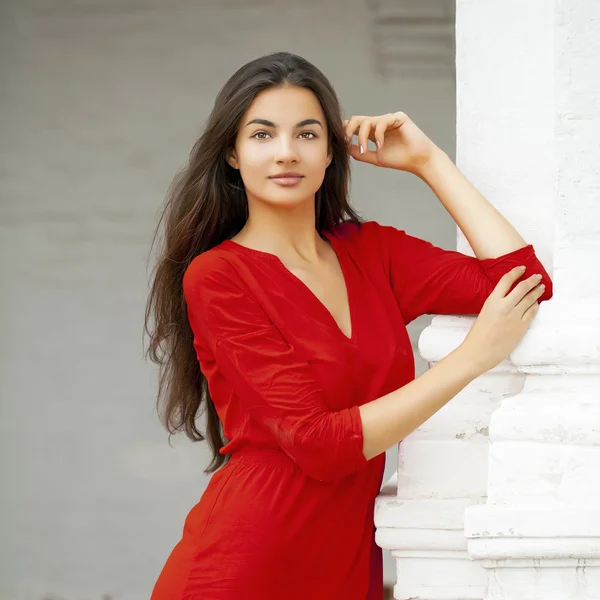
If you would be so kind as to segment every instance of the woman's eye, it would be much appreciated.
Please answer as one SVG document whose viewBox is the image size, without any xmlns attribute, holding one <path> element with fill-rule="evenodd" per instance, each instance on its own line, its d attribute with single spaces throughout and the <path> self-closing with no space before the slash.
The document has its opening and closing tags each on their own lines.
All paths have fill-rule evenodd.
<svg viewBox="0 0 600 600">
<path fill-rule="evenodd" d="M 258 131 L 251 137 L 258 139 L 266 139 L 266 137 L 260 137 L 262 136 L 266 136 L 270 135 L 266 132 L 264 131 Z"/>
<path fill-rule="evenodd" d="M 271 135 L 265 131 L 259 131 L 254 134 L 250 137 L 262 140 L 267 139 Z M 315 133 L 309 131 L 305 131 L 299 135 L 304 139 L 314 139 L 317 137 Z"/>
</svg>

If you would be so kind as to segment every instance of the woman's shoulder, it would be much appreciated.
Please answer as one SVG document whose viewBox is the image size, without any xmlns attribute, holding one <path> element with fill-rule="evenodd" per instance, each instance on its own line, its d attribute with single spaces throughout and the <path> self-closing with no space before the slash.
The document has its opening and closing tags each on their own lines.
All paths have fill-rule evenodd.
<svg viewBox="0 0 600 600">
<path fill-rule="evenodd" d="M 326 232 L 327 235 L 335 238 L 347 246 L 362 249 L 374 247 L 379 247 L 381 243 L 381 237 L 384 232 L 385 227 L 373 220 L 359 222 L 351 221 L 343 222 L 335 226 Z"/>
<path fill-rule="evenodd" d="M 183 279 L 183 284 L 184 290 L 198 284 L 209 284 L 214 283 L 218 285 L 227 284 L 239 278 L 239 270 L 236 268 L 235 263 L 237 258 L 235 253 L 228 251 L 225 243 L 222 243 L 201 253 L 194 257 L 184 272 Z"/>
</svg>

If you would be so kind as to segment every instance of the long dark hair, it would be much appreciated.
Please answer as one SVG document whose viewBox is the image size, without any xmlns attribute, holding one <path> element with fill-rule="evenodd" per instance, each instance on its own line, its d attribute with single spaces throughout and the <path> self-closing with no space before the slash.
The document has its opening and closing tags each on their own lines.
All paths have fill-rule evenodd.
<svg viewBox="0 0 600 600">
<path fill-rule="evenodd" d="M 194 442 L 206 439 L 197 426 L 197 418 L 202 411 L 206 413 L 206 435 L 214 457 L 205 472 L 212 473 L 226 462 L 226 457 L 218 452 L 226 443 L 221 423 L 196 357 L 182 286 L 184 272 L 194 257 L 216 246 L 242 229 L 248 217 L 248 202 L 240 174 L 226 162 L 226 153 L 234 146 L 240 121 L 258 93 L 273 87 L 294 86 L 310 89 L 320 102 L 327 123 L 329 143 L 333 158 L 325 174 L 324 180 L 315 197 L 315 214 L 317 231 L 326 230 L 344 221 L 362 222 L 361 218 L 349 205 L 350 164 L 344 137 L 341 109 L 335 92 L 325 75 L 308 61 L 294 54 L 279 52 L 258 58 L 241 67 L 227 82 L 218 95 L 201 137 L 194 144 L 187 163 L 177 175 L 169 189 L 153 239 L 152 248 L 159 237 L 161 242 L 151 280 L 151 288 L 146 307 L 144 329 L 150 340 L 147 356 L 160 366 L 157 405 L 163 424 L 171 434 L 182 431 Z"/>
</svg>

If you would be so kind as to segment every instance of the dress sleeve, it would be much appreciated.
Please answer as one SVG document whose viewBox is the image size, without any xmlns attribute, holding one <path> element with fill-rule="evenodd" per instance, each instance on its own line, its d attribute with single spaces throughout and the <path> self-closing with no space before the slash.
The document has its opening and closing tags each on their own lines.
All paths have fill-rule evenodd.
<svg viewBox="0 0 600 600">
<path fill-rule="evenodd" d="M 455 251 L 444 250 L 426 241 L 409 235 L 391 226 L 379 226 L 382 251 L 390 281 L 406 324 L 423 314 L 478 314 L 487 298 L 503 275 L 515 267 L 522 265 L 526 267 L 524 278 L 539 273 L 546 288 L 539 301 L 544 301 L 552 298 L 552 281 L 537 257 L 532 246 L 528 245 L 500 257 L 480 260 Z"/>
<path fill-rule="evenodd" d="M 189 319 L 195 339 L 211 350 L 219 370 L 230 383 L 243 406 L 254 419 L 270 431 L 279 446 L 310 476 L 324 482 L 335 481 L 365 466 L 367 462 L 362 452 L 363 442 L 362 424 L 358 406 L 339 411 L 332 411 L 326 406 L 324 391 L 313 374 L 311 366 L 281 334 L 258 303 L 244 288 L 243 281 L 229 268 L 204 268 L 199 261 L 190 265 L 184 277 L 183 287 Z"/>
</svg>

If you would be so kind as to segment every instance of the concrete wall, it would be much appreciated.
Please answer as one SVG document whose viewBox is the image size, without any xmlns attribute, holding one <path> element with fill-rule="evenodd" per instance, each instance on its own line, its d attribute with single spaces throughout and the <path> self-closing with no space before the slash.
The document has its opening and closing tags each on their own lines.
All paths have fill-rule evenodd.
<svg viewBox="0 0 600 600">
<path fill-rule="evenodd" d="M 229 10 L 230 3 L 141 0 L 69 1 L 4 0 L 0 9 L 0 117 L 2 125 L 0 219 L 0 471 L 3 483 L 0 519 L 0 596 L 2 600 L 78 599 L 100 600 L 105 593 L 118 600 L 146 599 L 171 547 L 178 541 L 185 516 L 208 483 L 202 472 L 209 458 L 206 446 L 175 439 L 171 449 L 154 413 L 156 370 L 142 361 L 142 322 L 147 290 L 146 262 L 156 214 L 168 185 L 200 131 L 215 95 L 228 76 L 243 63 L 263 53 L 284 49 L 302 54 L 329 75 L 348 114 L 405 110 L 444 150 L 454 154 L 454 85 L 452 81 L 383 80 L 375 74 L 367 3 L 361 0 L 292 3 L 284 10 L 250 2 L 249 8 Z M 454 224 L 424 184 L 412 176 L 356 164 L 353 173 L 353 203 L 364 216 L 400 227 L 449 248 L 455 244 Z M 393 562 L 387 558 L 386 579 L 394 581 Z M 395 471 L 395 451 L 389 452 L 388 475 Z"/>
</svg>

